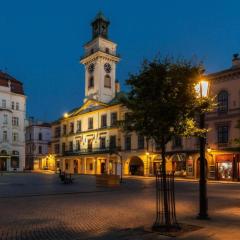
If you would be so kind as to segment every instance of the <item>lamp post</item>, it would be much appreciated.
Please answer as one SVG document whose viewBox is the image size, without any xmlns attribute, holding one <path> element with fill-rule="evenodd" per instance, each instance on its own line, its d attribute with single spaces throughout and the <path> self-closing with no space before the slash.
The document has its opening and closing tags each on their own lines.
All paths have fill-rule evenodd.
<svg viewBox="0 0 240 240">
<path fill-rule="evenodd" d="M 199 219 L 200 219 L 204 220 L 209 219 L 208 214 L 208 207 L 207 190 L 206 169 L 205 149 L 206 141 L 206 136 L 201 136 L 199 137 L 200 147 L 200 168 L 199 189 L 199 213 L 197 217 Z M 208 81 L 204 80 L 201 80 L 196 86 L 196 90 L 198 95 L 201 99 L 206 98 L 208 95 L 209 85 Z M 199 124 L 200 129 L 204 130 L 205 126 L 205 113 L 201 111 L 200 115 Z"/>
</svg>

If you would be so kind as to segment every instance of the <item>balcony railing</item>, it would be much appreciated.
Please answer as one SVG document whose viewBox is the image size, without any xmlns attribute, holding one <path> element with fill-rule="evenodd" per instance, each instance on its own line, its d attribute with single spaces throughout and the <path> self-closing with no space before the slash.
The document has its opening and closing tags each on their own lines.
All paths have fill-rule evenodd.
<svg viewBox="0 0 240 240">
<path fill-rule="evenodd" d="M 109 148 L 105 147 L 107 148 L 93 148 L 77 150 L 67 151 L 63 152 L 62 156 L 77 156 L 82 155 L 95 154 L 110 153 L 114 153 L 120 151 L 121 151 L 120 147 L 107 147 Z"/>
</svg>

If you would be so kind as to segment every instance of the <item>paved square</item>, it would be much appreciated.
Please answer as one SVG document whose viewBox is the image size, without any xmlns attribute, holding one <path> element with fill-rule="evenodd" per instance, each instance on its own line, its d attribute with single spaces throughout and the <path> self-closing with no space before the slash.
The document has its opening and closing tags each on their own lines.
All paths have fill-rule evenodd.
<svg viewBox="0 0 240 240">
<path fill-rule="evenodd" d="M 75 176 L 75 182 L 71 185 L 65 185 L 60 182 L 57 175 L 53 174 L 40 174 L 20 173 L 18 174 L 6 174 L 0 177 L 0 239 L 76 239 L 169 239 L 168 237 L 155 234 L 142 234 L 141 227 L 150 227 L 154 220 L 155 202 L 154 179 L 125 179 L 124 183 L 121 187 L 112 189 L 100 188 L 96 188 L 94 176 Z M 240 232 L 240 184 L 223 184 L 219 183 L 213 184 L 209 184 L 208 190 L 209 194 L 209 214 L 212 220 L 206 221 L 200 221 L 195 219 L 198 207 L 198 184 L 195 182 L 188 182 L 176 181 L 177 215 L 178 221 L 204 227 L 197 231 L 186 234 L 180 237 L 182 239 L 230 239 L 238 239 Z"/>
</svg>

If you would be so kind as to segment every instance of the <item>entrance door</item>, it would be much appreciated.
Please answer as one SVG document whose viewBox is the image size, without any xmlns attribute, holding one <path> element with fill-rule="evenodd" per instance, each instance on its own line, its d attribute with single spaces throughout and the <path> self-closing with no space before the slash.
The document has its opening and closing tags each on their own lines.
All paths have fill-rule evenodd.
<svg viewBox="0 0 240 240">
<path fill-rule="evenodd" d="M 0 171 L 6 171 L 7 169 L 7 159 L 5 158 L 0 158 Z"/>
<path fill-rule="evenodd" d="M 142 176 L 144 175 L 144 165 L 142 160 L 138 157 L 132 157 L 129 164 L 129 171 L 131 175 L 135 175 Z"/>
<path fill-rule="evenodd" d="M 106 163 L 105 162 L 101 162 L 101 174 L 104 174 L 106 171 Z"/>
</svg>

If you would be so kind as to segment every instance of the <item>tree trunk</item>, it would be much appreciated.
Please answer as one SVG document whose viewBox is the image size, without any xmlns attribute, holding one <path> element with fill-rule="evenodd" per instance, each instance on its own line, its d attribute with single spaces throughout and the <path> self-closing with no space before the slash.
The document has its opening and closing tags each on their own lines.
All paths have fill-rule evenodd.
<svg viewBox="0 0 240 240">
<path fill-rule="evenodd" d="M 162 153 L 161 151 L 162 159 L 162 167 L 161 171 L 162 173 L 163 189 L 164 209 L 164 213 L 166 227 L 170 225 L 169 207 L 168 198 L 168 193 L 166 177 L 166 146 L 164 141 L 163 139 L 161 143 L 161 147 Z"/>
</svg>

